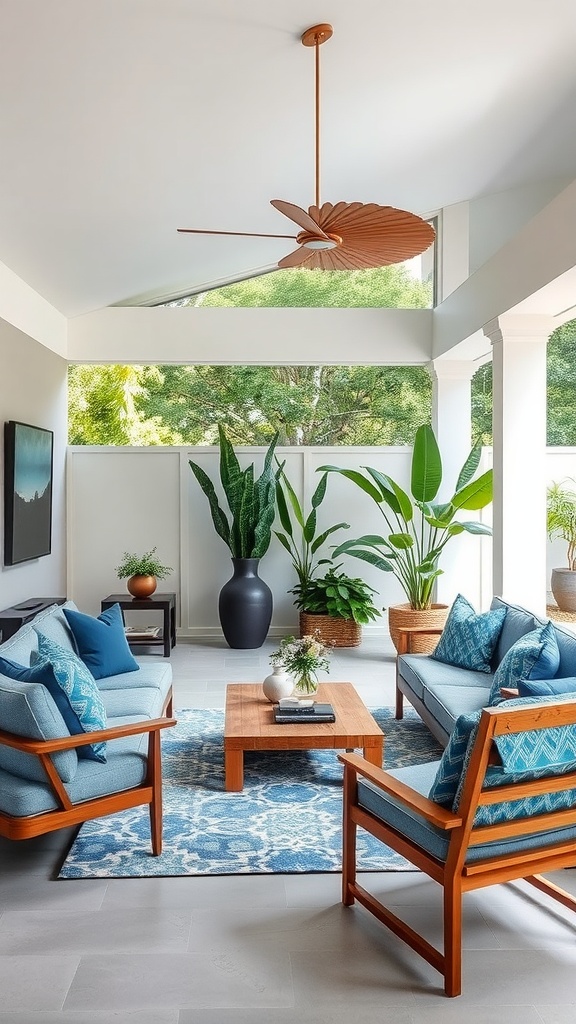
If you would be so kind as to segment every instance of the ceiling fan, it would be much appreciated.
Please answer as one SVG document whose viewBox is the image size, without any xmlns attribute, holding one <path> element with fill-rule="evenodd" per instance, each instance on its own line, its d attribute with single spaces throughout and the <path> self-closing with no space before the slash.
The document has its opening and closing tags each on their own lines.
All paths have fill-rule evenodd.
<svg viewBox="0 0 576 1024">
<path fill-rule="evenodd" d="M 307 211 L 290 202 L 274 199 L 270 204 L 302 229 L 295 235 L 179 228 L 178 232 L 187 233 L 294 239 L 299 247 L 278 262 L 279 269 L 302 267 L 314 270 L 351 270 L 380 267 L 404 261 L 422 253 L 431 245 L 435 236 L 433 227 L 417 215 L 391 207 L 374 204 L 340 202 L 334 205 L 320 202 L 320 46 L 332 36 L 333 30 L 330 24 L 320 24 L 307 29 L 301 38 L 302 45 L 315 48 L 315 202 Z"/>
</svg>

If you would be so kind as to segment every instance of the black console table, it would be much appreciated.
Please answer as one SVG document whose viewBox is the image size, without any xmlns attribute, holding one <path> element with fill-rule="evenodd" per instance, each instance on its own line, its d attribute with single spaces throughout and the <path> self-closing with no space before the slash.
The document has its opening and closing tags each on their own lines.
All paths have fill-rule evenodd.
<svg viewBox="0 0 576 1024">
<path fill-rule="evenodd" d="M 61 605 L 65 603 L 66 598 L 60 597 L 40 598 L 36 597 L 29 599 L 4 610 L 0 611 L 0 638 L 2 642 L 11 637 L 23 625 L 33 620 L 43 610 L 54 604 Z"/>
<path fill-rule="evenodd" d="M 176 628 L 175 613 L 176 593 L 155 593 L 151 597 L 143 599 L 132 598 L 125 593 L 121 594 L 112 594 L 100 602 L 102 612 L 117 603 L 123 611 L 128 610 L 142 611 L 159 610 L 163 611 L 163 626 L 162 635 L 156 638 L 147 638 L 143 639 L 127 638 L 131 647 L 146 646 L 164 646 L 164 657 L 169 657 L 171 649 L 176 645 Z"/>
</svg>

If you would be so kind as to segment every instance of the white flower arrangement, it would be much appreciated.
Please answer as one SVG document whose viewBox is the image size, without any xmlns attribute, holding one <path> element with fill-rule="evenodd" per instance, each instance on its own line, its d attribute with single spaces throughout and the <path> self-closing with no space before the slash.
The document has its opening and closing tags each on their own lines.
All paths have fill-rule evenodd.
<svg viewBox="0 0 576 1024">
<path fill-rule="evenodd" d="M 296 688 L 305 692 L 314 692 L 316 688 L 316 676 L 319 671 L 329 672 L 330 668 L 329 656 L 330 650 L 317 634 L 307 635 L 298 639 L 292 636 L 283 638 L 278 649 L 271 654 L 270 661 L 274 668 L 283 668 L 295 678 Z"/>
</svg>

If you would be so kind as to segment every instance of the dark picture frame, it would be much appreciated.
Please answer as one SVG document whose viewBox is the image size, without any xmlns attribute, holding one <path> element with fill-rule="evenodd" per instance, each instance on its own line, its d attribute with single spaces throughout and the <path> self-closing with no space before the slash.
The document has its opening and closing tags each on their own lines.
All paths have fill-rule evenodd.
<svg viewBox="0 0 576 1024">
<path fill-rule="evenodd" d="M 6 421 L 4 427 L 4 565 L 12 565 L 51 554 L 52 514 L 53 450 L 53 431 L 15 421 Z"/>
</svg>

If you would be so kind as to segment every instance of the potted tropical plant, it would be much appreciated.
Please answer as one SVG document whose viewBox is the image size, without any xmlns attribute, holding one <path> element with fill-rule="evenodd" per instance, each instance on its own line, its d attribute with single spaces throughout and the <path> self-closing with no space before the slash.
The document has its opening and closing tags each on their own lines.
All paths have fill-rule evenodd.
<svg viewBox="0 0 576 1024">
<path fill-rule="evenodd" d="M 552 569 L 551 578 L 551 589 L 559 610 L 567 612 L 576 612 L 576 491 L 566 486 L 567 482 L 576 483 L 571 477 L 559 483 L 554 481 L 547 489 L 547 528 L 549 539 L 562 538 L 567 544 L 567 566 Z"/>
<path fill-rule="evenodd" d="M 346 553 L 393 574 L 401 585 L 408 603 L 389 608 L 389 627 L 393 643 L 397 644 L 400 626 L 443 627 L 448 607 L 432 603 L 435 581 L 442 572 L 438 564 L 447 543 L 455 536 L 464 532 L 491 536 L 491 528 L 482 522 L 457 520 L 458 513 L 485 508 L 492 500 L 493 486 L 492 469 L 476 477 L 481 455 L 481 443 L 474 445 L 460 471 L 452 498 L 440 503 L 435 501 L 442 482 L 442 462 L 437 442 L 431 426 L 425 423 L 417 429 L 412 454 L 410 495 L 389 476 L 371 467 L 362 467 L 366 473 L 332 466 L 320 466 L 319 472 L 336 472 L 350 480 L 363 491 L 378 505 L 388 529 L 387 535 L 366 535 L 341 543 L 332 554 L 335 558 Z M 427 638 L 418 646 L 421 651 L 430 651 L 437 641 Z"/>
<path fill-rule="evenodd" d="M 284 532 L 274 531 L 276 537 L 289 554 L 298 580 L 297 586 L 289 592 L 301 599 L 319 566 L 323 564 L 332 564 L 332 559 L 328 558 L 315 560 L 317 554 L 330 536 L 340 529 L 349 529 L 349 523 L 341 522 L 317 534 L 317 510 L 325 497 L 327 482 L 327 473 L 323 474 L 311 498 L 311 509 L 306 516 L 298 498 L 284 471 L 284 464 L 278 463 L 278 472 L 276 482 L 276 500 L 280 522 Z M 301 604 L 297 599 L 296 604 L 301 608 Z M 293 523 L 290 508 L 294 518 Z"/>
<path fill-rule="evenodd" d="M 220 423 L 219 428 L 220 457 L 219 461 L 220 479 L 229 508 L 231 521 L 220 505 L 213 482 L 199 465 L 189 460 L 190 467 L 208 500 L 215 530 L 230 550 L 234 571 L 233 576 L 221 589 L 219 597 L 219 616 L 225 638 L 231 648 L 252 649 L 263 646 L 271 620 L 273 604 L 270 588 L 258 575 L 259 561 L 268 550 L 275 513 L 275 474 L 272 467 L 273 456 L 278 436 L 274 436 L 266 452 L 262 474 L 256 479 L 253 464 L 242 470 L 233 447 Z"/>
<path fill-rule="evenodd" d="M 155 547 L 141 555 L 125 552 L 121 562 L 116 568 L 116 572 L 119 579 L 127 578 L 127 588 L 134 598 L 143 599 L 149 597 L 156 591 L 157 581 L 166 578 L 173 571 L 171 567 L 164 565 L 156 554 L 157 547 Z"/>
<path fill-rule="evenodd" d="M 296 595 L 296 604 L 300 611 L 300 635 L 318 634 L 324 642 L 336 647 L 351 647 L 360 645 L 362 633 L 362 626 L 379 617 L 379 612 L 373 602 L 374 589 L 359 578 L 353 578 L 337 571 L 341 566 L 334 566 L 322 577 L 310 579 L 305 588 L 297 586 L 290 592 Z"/>
</svg>

